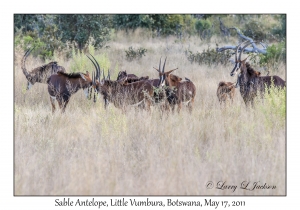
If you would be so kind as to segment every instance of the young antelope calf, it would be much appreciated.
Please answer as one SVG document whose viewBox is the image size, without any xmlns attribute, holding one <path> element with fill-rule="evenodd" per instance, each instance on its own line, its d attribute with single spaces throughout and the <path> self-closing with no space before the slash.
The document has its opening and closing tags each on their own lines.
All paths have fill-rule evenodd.
<svg viewBox="0 0 300 210">
<path fill-rule="evenodd" d="M 225 103 L 226 105 L 227 101 L 231 100 L 232 103 L 235 95 L 235 85 L 234 83 L 221 81 L 218 86 L 217 92 L 217 96 L 219 100 L 220 104 Z"/>
</svg>

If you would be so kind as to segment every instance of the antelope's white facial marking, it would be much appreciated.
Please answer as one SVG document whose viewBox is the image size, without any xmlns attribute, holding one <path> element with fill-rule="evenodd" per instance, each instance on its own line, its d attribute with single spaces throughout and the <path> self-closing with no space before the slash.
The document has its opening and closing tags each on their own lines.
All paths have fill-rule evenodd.
<svg viewBox="0 0 300 210">
<path fill-rule="evenodd" d="M 27 90 L 28 90 L 34 85 L 32 83 L 28 82 L 27 86 Z"/>
<path fill-rule="evenodd" d="M 233 72 L 232 73 L 231 71 L 230 76 L 234 76 L 236 73 L 236 71 Z"/>
<path fill-rule="evenodd" d="M 86 97 L 87 99 L 89 95 L 89 88 L 87 88 L 83 89 L 83 90 Z"/>
</svg>

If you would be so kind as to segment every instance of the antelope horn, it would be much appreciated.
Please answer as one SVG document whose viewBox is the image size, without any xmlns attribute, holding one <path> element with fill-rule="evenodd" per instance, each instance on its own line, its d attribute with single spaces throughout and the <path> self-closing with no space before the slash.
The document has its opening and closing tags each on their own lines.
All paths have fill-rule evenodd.
<svg viewBox="0 0 300 210">
<path fill-rule="evenodd" d="M 22 59 L 22 62 L 21 67 L 26 78 L 27 78 L 27 80 L 30 75 L 27 70 L 26 68 L 26 64 L 25 63 L 27 58 L 32 51 L 35 47 L 31 48 L 33 49 L 28 49 L 25 53 Z"/>
<path fill-rule="evenodd" d="M 235 58 L 235 62 L 237 63 L 239 61 L 237 57 L 239 48 L 241 47 L 241 45 L 245 44 L 250 41 L 247 41 L 249 40 L 245 41 L 239 44 L 236 49 Z"/>
<path fill-rule="evenodd" d="M 101 71 L 100 67 L 97 61 L 94 57 L 94 56 L 90 54 L 96 63 L 98 68 L 98 71 L 96 73 L 96 81 L 98 79 L 100 82 Z"/>
<path fill-rule="evenodd" d="M 95 74 L 97 73 L 93 72 L 92 77 L 92 82 L 94 86 L 95 84 Z"/>
<path fill-rule="evenodd" d="M 161 73 L 161 59 L 160 57 L 159 67 L 159 71 L 158 69 L 159 73 Z"/>
<path fill-rule="evenodd" d="M 108 78 L 110 81 L 110 70 L 108 68 Z"/>
<path fill-rule="evenodd" d="M 98 69 L 98 68 L 94 61 L 87 55 L 86 55 L 91 61 L 93 64 L 96 70 L 97 73 Z"/>
<path fill-rule="evenodd" d="M 251 42 L 250 42 L 246 44 L 245 44 L 241 50 L 239 56 L 239 61 L 241 61 L 241 56 L 245 48 L 251 44 L 253 43 Z M 245 41 L 247 42 L 249 41 Z"/>
<path fill-rule="evenodd" d="M 166 60 L 167 60 L 167 58 L 166 56 L 164 63 L 162 71 L 162 73 L 164 73 Z"/>
<path fill-rule="evenodd" d="M 173 71 L 177 70 L 179 68 L 175 68 L 177 69 L 170 70 L 166 73 L 171 73 Z"/>
<path fill-rule="evenodd" d="M 154 67 L 153 68 L 159 72 L 159 69 L 158 69 Z"/>
</svg>

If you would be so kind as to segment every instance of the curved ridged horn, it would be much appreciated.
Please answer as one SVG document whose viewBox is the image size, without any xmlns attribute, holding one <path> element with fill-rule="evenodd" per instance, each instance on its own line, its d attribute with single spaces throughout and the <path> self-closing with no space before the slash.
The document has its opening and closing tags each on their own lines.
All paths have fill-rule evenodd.
<svg viewBox="0 0 300 210">
<path fill-rule="evenodd" d="M 25 53 L 22 59 L 21 67 L 24 74 L 27 79 L 29 79 L 27 78 L 31 76 L 30 75 L 27 70 L 26 67 L 25 63 L 27 58 L 32 51 L 35 47 L 31 48 L 33 49 L 28 49 Z"/>
<path fill-rule="evenodd" d="M 97 61 L 94 57 L 94 56 L 90 54 L 96 63 L 98 68 L 98 71 L 96 73 L 96 81 L 98 79 L 100 82 L 101 72 L 100 66 Z"/>
<path fill-rule="evenodd" d="M 100 81 L 101 72 L 100 74 L 101 70 L 100 67 L 96 59 L 90 54 L 94 60 L 94 61 L 88 56 L 86 55 L 92 62 L 94 65 L 96 69 L 96 73 L 95 80 L 99 80 Z"/>
<path fill-rule="evenodd" d="M 235 56 L 235 64 L 230 74 L 232 76 L 236 75 L 235 74 L 235 70 L 236 72 L 239 68 L 239 65 L 241 64 L 239 64 L 241 56 L 242 50 L 241 51 L 239 55 L 239 60 L 237 57 L 238 51 L 241 46 L 242 45 L 247 43 L 248 42 L 250 41 L 248 40 L 246 41 L 241 43 L 237 46 Z"/>
<path fill-rule="evenodd" d="M 165 78 L 165 73 L 164 75 L 165 71 L 165 66 L 167 58 L 168 57 L 166 57 L 164 62 L 162 70 L 161 69 L 161 58 L 160 60 L 159 67 L 160 77 L 159 86 L 164 82 Z"/>
<path fill-rule="evenodd" d="M 241 56 L 243 52 L 246 47 L 253 43 L 254 42 L 250 42 L 246 44 L 245 44 L 241 50 L 239 56 L 239 61 L 241 61 Z"/>
<path fill-rule="evenodd" d="M 160 57 L 159 68 L 158 70 L 161 74 L 161 59 Z"/>
<path fill-rule="evenodd" d="M 93 72 L 92 75 L 92 81 L 93 85 L 97 84 L 95 82 L 95 72 Z"/>
<path fill-rule="evenodd" d="M 166 60 L 167 60 L 167 58 L 166 56 L 164 63 L 162 71 L 162 73 L 164 73 Z"/>
<path fill-rule="evenodd" d="M 97 76 L 98 68 L 94 61 L 87 55 L 86 55 L 91 61 L 93 64 L 96 70 L 96 72 L 96 74 Z M 95 85 L 95 81 L 96 79 L 94 75 L 95 75 L 94 73 L 95 73 L 94 71 L 92 75 L 93 76 L 93 80 L 92 78 L 93 85 Z"/>
<path fill-rule="evenodd" d="M 110 78 L 110 70 L 108 68 L 108 77 L 107 75 L 108 80 L 112 80 Z"/>
<path fill-rule="evenodd" d="M 235 56 L 235 61 L 237 64 L 238 60 L 237 58 L 238 50 L 242 44 L 246 44 L 244 43 L 248 42 L 248 40 L 246 41 L 241 43 L 237 46 Z"/>
</svg>

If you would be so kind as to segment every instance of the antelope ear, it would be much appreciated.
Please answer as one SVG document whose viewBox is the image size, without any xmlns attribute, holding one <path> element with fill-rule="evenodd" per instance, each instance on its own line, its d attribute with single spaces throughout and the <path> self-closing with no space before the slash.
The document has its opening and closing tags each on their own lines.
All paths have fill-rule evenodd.
<svg viewBox="0 0 300 210">
<path fill-rule="evenodd" d="M 89 76 L 89 72 L 87 71 L 86 70 L 86 75 Z"/>
<path fill-rule="evenodd" d="M 240 62 L 245 63 L 248 57 L 246 58 Z"/>
<path fill-rule="evenodd" d="M 80 74 L 80 75 L 82 78 L 83 79 L 86 81 L 85 75 L 81 73 Z"/>
</svg>

